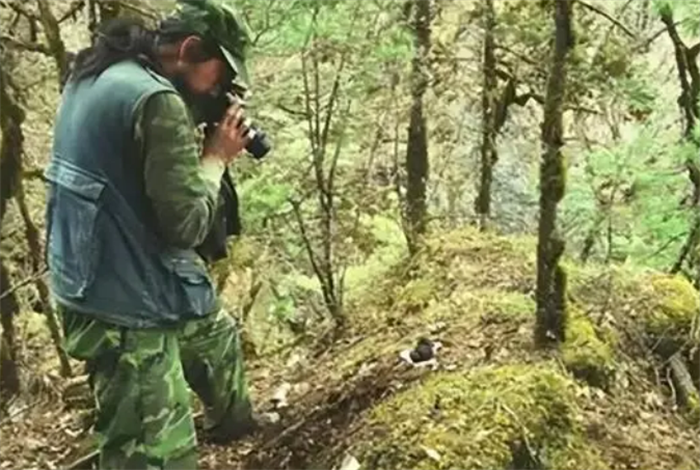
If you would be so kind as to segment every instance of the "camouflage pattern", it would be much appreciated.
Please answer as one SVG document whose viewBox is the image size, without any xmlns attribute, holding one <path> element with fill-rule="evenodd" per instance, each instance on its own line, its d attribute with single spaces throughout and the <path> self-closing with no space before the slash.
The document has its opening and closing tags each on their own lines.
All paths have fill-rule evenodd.
<svg viewBox="0 0 700 470">
<path fill-rule="evenodd" d="M 176 24 L 184 25 L 187 31 L 211 39 L 217 43 L 235 75 L 234 80 L 238 85 L 244 88 L 250 88 L 250 79 L 246 64 L 246 57 L 252 42 L 250 29 L 242 16 L 236 10 L 230 0 L 179 0 L 175 12 L 168 18 L 176 20 Z M 163 23 L 162 29 L 167 30 L 168 21 Z"/>
<path fill-rule="evenodd" d="M 100 468 L 121 469 L 197 469 L 197 441 L 190 403 L 189 384 L 205 405 L 207 427 L 224 439 L 248 431 L 252 421 L 251 408 L 244 376 L 240 344 L 234 319 L 224 311 L 189 323 L 178 329 L 132 330 L 110 326 L 80 314 L 59 307 L 63 325 L 66 351 L 74 358 L 86 361 L 97 406 L 97 419 L 95 430 L 100 448 Z"/>
<path fill-rule="evenodd" d="M 249 431 L 252 424 L 252 412 L 242 357 L 241 343 L 235 320 L 223 309 L 207 318 L 188 322 L 179 334 L 181 359 L 187 381 L 205 405 L 205 428 L 214 437 L 224 440 L 236 437 Z"/>
<path fill-rule="evenodd" d="M 146 193 L 151 202 L 160 236 L 166 243 L 180 247 L 190 247 L 200 245 L 205 238 L 215 216 L 224 164 L 215 159 L 200 160 L 203 146 L 202 133 L 197 129 L 189 108 L 181 96 L 175 93 L 161 93 L 151 97 L 145 104 L 136 110 L 135 138 L 142 151 L 144 177 Z"/>
</svg>

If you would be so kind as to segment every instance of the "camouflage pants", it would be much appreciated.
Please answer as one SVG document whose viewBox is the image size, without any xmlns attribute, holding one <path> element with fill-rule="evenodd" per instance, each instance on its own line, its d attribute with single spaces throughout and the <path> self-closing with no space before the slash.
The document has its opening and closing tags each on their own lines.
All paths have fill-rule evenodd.
<svg viewBox="0 0 700 470">
<path fill-rule="evenodd" d="M 245 432 L 252 422 L 251 407 L 247 390 L 237 329 L 233 318 L 223 310 L 206 318 L 191 321 L 178 329 L 133 330 L 115 327 L 63 309 L 62 314 L 66 351 L 73 357 L 87 362 L 97 407 L 95 430 L 100 449 L 100 468 L 121 469 L 197 469 L 197 444 L 188 385 L 196 392 L 205 406 L 205 427 L 223 438 Z"/>
</svg>

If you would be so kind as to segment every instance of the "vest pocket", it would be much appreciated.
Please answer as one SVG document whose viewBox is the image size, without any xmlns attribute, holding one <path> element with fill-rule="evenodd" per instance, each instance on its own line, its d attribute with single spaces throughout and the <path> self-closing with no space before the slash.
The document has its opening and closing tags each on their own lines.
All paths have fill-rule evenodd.
<svg viewBox="0 0 700 470">
<path fill-rule="evenodd" d="M 101 249 L 101 237 L 99 236 L 97 223 L 102 211 L 102 195 L 106 184 L 97 177 L 63 160 L 54 158 L 46 172 L 46 178 L 50 182 L 49 195 L 49 207 L 47 231 L 47 259 L 51 273 L 51 284 L 58 295 L 70 299 L 82 299 L 93 282 L 99 265 Z"/>
<path fill-rule="evenodd" d="M 165 254 L 162 259 L 165 266 L 174 276 L 175 283 L 174 288 L 177 294 L 168 300 L 173 312 L 178 316 L 187 318 L 198 317 L 211 313 L 215 297 L 214 288 L 206 268 L 193 259 L 190 254 L 182 255 Z"/>
</svg>

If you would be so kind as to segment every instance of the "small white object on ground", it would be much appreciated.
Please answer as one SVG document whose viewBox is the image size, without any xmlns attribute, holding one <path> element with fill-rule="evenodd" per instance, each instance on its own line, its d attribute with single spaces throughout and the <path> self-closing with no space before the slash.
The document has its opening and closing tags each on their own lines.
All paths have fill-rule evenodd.
<svg viewBox="0 0 700 470">
<path fill-rule="evenodd" d="M 436 450 L 428 447 L 423 446 L 423 449 L 426 453 L 428 457 L 438 462 L 442 459 L 440 455 Z"/>
<path fill-rule="evenodd" d="M 287 382 L 285 382 L 277 388 L 271 400 L 275 408 L 278 409 L 288 406 L 287 396 L 292 387 L 292 385 Z"/>
<path fill-rule="evenodd" d="M 359 463 L 355 457 L 347 453 L 338 469 L 339 470 L 359 470 L 361 467 Z"/>
<path fill-rule="evenodd" d="M 442 348 L 442 343 L 438 341 L 433 342 L 426 340 L 421 340 L 417 348 L 413 349 L 408 349 L 400 352 L 399 357 L 415 367 L 431 367 L 434 371 L 439 365 L 436 358 L 437 351 Z M 427 355 L 430 358 L 426 360 L 419 360 L 419 362 L 415 362 L 412 356 L 416 355 L 419 357 Z M 426 344 L 430 351 L 425 352 Z"/>
<path fill-rule="evenodd" d="M 281 418 L 278 412 L 267 412 L 262 414 L 263 419 L 266 423 L 273 424 L 277 424 L 280 420 Z"/>
</svg>

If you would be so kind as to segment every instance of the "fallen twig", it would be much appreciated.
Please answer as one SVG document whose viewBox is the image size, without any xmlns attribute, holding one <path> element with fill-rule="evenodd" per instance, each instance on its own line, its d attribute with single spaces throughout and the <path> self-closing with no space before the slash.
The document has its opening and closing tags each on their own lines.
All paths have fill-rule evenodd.
<svg viewBox="0 0 700 470">
<path fill-rule="evenodd" d="M 43 270 L 21 281 L 10 288 L 0 293 L 0 300 L 11 294 L 16 291 L 34 282 L 38 279 L 44 276 L 48 271 L 47 267 L 43 269 Z"/>
</svg>

